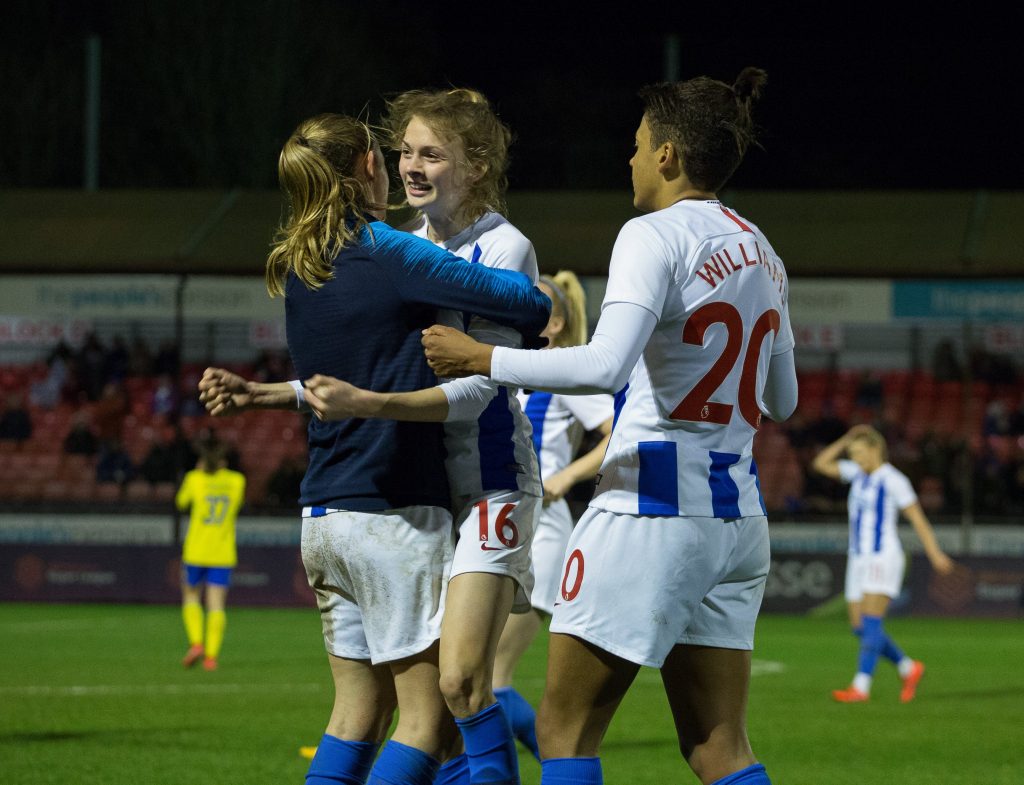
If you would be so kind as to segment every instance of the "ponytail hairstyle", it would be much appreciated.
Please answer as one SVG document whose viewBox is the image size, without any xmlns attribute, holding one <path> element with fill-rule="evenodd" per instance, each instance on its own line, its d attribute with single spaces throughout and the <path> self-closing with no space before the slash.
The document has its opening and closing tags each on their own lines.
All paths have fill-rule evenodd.
<svg viewBox="0 0 1024 785">
<path fill-rule="evenodd" d="M 416 90 L 403 93 L 389 103 L 384 123 L 392 150 L 401 151 L 406 129 L 413 117 L 418 118 L 445 142 L 461 141 L 466 159 L 455 163 L 468 167 L 470 175 L 466 197 L 462 206 L 464 219 L 473 223 L 490 210 L 504 214 L 507 210 L 504 197 L 507 187 L 508 149 L 512 141 L 511 131 L 496 115 L 486 97 L 478 91 L 466 88 L 436 91 Z"/>
<path fill-rule="evenodd" d="M 558 316 L 563 319 L 564 327 L 551 341 L 553 347 L 566 347 L 583 345 L 587 343 L 589 335 L 586 308 L 586 295 L 575 273 L 569 270 L 560 270 L 553 276 L 541 276 L 540 280 L 553 290 L 554 296 L 552 300 L 552 316 Z"/>
<path fill-rule="evenodd" d="M 742 160 L 750 144 L 757 142 L 752 116 L 752 103 L 758 99 L 767 80 L 766 72 L 758 68 L 745 67 L 732 85 L 703 76 L 677 83 L 659 83 L 642 88 L 639 94 L 651 133 L 652 150 L 667 142 L 673 143 L 679 152 L 684 172 L 692 184 L 701 190 L 716 192 L 724 186 Z"/>
<path fill-rule="evenodd" d="M 283 295 L 288 274 L 292 271 L 309 289 L 317 289 L 333 277 L 332 260 L 335 253 L 343 246 L 353 241 L 361 225 L 366 224 L 365 211 L 374 207 L 369 189 L 358 173 L 365 156 L 373 154 L 374 138 L 367 124 L 353 118 L 336 114 L 322 114 L 302 122 L 285 143 L 279 156 L 278 169 L 279 182 L 288 202 L 288 215 L 276 233 L 274 243 L 266 264 L 266 285 L 270 296 Z"/>
</svg>

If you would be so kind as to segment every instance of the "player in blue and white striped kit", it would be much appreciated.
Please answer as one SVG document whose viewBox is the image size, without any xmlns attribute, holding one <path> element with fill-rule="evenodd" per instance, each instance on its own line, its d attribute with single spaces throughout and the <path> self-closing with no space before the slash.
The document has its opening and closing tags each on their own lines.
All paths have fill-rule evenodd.
<svg viewBox="0 0 1024 785">
<path fill-rule="evenodd" d="M 537 721 L 544 785 L 597 785 L 603 778 L 598 752 L 606 730 L 641 665 L 659 667 L 685 759 L 705 785 L 768 785 L 769 777 L 750 749 L 745 718 L 754 627 L 770 562 L 767 522 L 751 448 L 762 414 L 784 420 L 796 406 L 796 383 L 785 268 L 759 229 L 721 204 L 716 195 L 739 164 L 753 136 L 751 105 L 765 79 L 763 70 L 748 68 L 730 85 L 704 77 L 642 89 L 644 108 L 631 165 L 635 206 L 647 214 L 629 221 L 620 232 L 611 256 L 608 287 L 599 322 L 587 346 L 533 352 L 483 345 L 443 326 L 429 328 L 423 341 L 431 366 L 442 376 L 484 374 L 501 383 L 566 394 L 616 391 L 615 423 L 594 498 L 570 537 L 551 627 L 548 675 Z"/>
<path fill-rule="evenodd" d="M 861 642 L 857 671 L 850 686 L 833 692 L 834 699 L 845 704 L 869 700 L 874 671 L 879 655 L 896 664 L 902 683 L 900 701 L 905 702 L 912 700 L 924 671 L 924 664 L 905 655 L 883 628 L 883 619 L 892 599 L 899 595 L 905 569 L 905 556 L 897 531 L 897 522 L 901 513 L 909 519 L 934 569 L 942 575 L 951 572 L 955 566 L 940 548 L 908 478 L 888 462 L 885 438 L 870 426 L 858 425 L 817 455 L 811 466 L 822 475 L 850 484 L 848 502 L 850 537 L 845 590 L 851 627 Z M 850 459 L 840 458 L 845 451 Z"/>
<path fill-rule="evenodd" d="M 438 423 L 351 419 L 340 422 L 311 421 L 309 429 L 309 465 L 302 484 L 304 564 L 318 601 L 336 689 L 335 708 L 307 775 L 307 785 L 363 782 L 429 784 L 456 740 L 455 727 L 438 688 L 437 650 L 453 541 L 442 429 Z M 534 337 L 548 320 L 549 301 L 520 273 L 486 270 L 381 222 L 389 187 L 380 149 L 364 123 L 336 115 L 324 115 L 302 123 L 283 148 L 279 167 L 282 184 L 291 201 L 291 213 L 266 267 L 269 292 L 285 294 L 288 343 L 293 363 L 304 379 L 322 371 L 374 389 L 412 390 L 436 383 L 418 348 L 420 333 L 444 307 L 478 314 Z M 210 413 L 301 404 L 302 386 L 250 383 L 220 369 L 208 369 L 199 387 Z M 398 726 L 374 764 L 374 756 L 389 727 L 396 697 L 400 713 Z"/>
</svg>

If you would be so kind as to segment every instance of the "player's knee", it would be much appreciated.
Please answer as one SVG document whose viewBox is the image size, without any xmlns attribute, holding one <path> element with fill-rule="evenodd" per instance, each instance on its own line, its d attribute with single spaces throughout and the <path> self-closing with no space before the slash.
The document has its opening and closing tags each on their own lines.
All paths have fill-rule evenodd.
<svg viewBox="0 0 1024 785">
<path fill-rule="evenodd" d="M 328 727 L 329 734 L 348 741 L 355 741 L 371 743 L 379 743 L 386 739 L 394 717 L 394 707 L 383 707 L 374 712 L 360 713 L 346 712 L 334 715 Z"/>
<path fill-rule="evenodd" d="M 469 668 L 449 667 L 441 671 L 439 682 L 440 690 L 452 713 L 458 716 L 465 716 L 485 708 L 493 702 L 493 697 L 488 680 L 482 671 Z"/>
</svg>

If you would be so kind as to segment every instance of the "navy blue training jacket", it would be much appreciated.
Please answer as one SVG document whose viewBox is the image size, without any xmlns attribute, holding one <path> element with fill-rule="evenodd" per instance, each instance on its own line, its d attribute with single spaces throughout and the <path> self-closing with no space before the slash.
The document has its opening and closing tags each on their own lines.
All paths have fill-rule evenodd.
<svg viewBox="0 0 1024 785">
<path fill-rule="evenodd" d="M 421 330 L 435 323 L 440 307 L 469 312 L 517 329 L 528 340 L 537 336 L 547 323 L 551 301 L 521 273 L 492 269 L 468 262 L 424 240 L 375 221 L 360 230 L 356 243 L 343 247 L 333 261 L 334 277 L 317 290 L 310 290 L 292 274 L 286 284 L 286 323 L 289 352 L 301 380 L 318 373 L 334 376 L 362 388 L 377 391 L 411 391 L 434 386 L 438 381 L 426 362 L 420 342 Z M 382 419 L 349 419 L 326 423 L 313 418 L 309 426 L 309 465 L 301 486 L 301 505 L 374 512 L 418 504 L 450 508 L 442 423 L 401 422 Z"/>
</svg>

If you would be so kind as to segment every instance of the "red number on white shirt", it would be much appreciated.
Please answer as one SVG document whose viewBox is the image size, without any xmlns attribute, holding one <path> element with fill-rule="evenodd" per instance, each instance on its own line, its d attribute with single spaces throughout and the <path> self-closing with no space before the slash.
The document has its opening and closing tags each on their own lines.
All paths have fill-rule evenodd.
<svg viewBox="0 0 1024 785">
<path fill-rule="evenodd" d="M 701 307 L 688 318 L 683 329 L 682 342 L 703 347 L 706 328 L 719 322 L 725 326 L 727 334 L 726 346 L 714 364 L 671 413 L 670 419 L 698 422 L 708 422 L 725 425 L 730 421 L 734 406 L 728 403 L 714 402 L 709 400 L 732 370 L 739 356 L 744 339 L 742 318 L 738 310 L 729 303 L 718 300 Z M 769 332 L 777 332 L 781 323 L 779 312 L 770 308 L 756 320 L 749 336 L 739 384 L 738 401 L 741 415 L 754 429 L 760 426 L 761 414 L 756 398 L 757 365 L 763 340 Z"/>
<path fill-rule="evenodd" d="M 575 549 L 571 554 L 567 560 L 561 588 L 561 595 L 565 601 L 572 601 L 577 595 L 580 589 L 584 575 L 584 558 L 582 553 L 579 549 Z M 571 587 L 568 585 L 569 577 L 575 562 L 576 566 L 576 575 Z"/>
<path fill-rule="evenodd" d="M 516 508 L 516 504 L 508 503 L 503 506 L 494 522 L 494 532 L 499 542 L 506 547 L 513 548 L 518 544 L 519 536 L 517 527 L 514 521 L 509 517 Z M 490 539 L 490 532 L 487 499 L 473 505 L 478 509 L 479 517 L 479 537 L 483 548 L 491 550 L 486 544 Z"/>
</svg>

